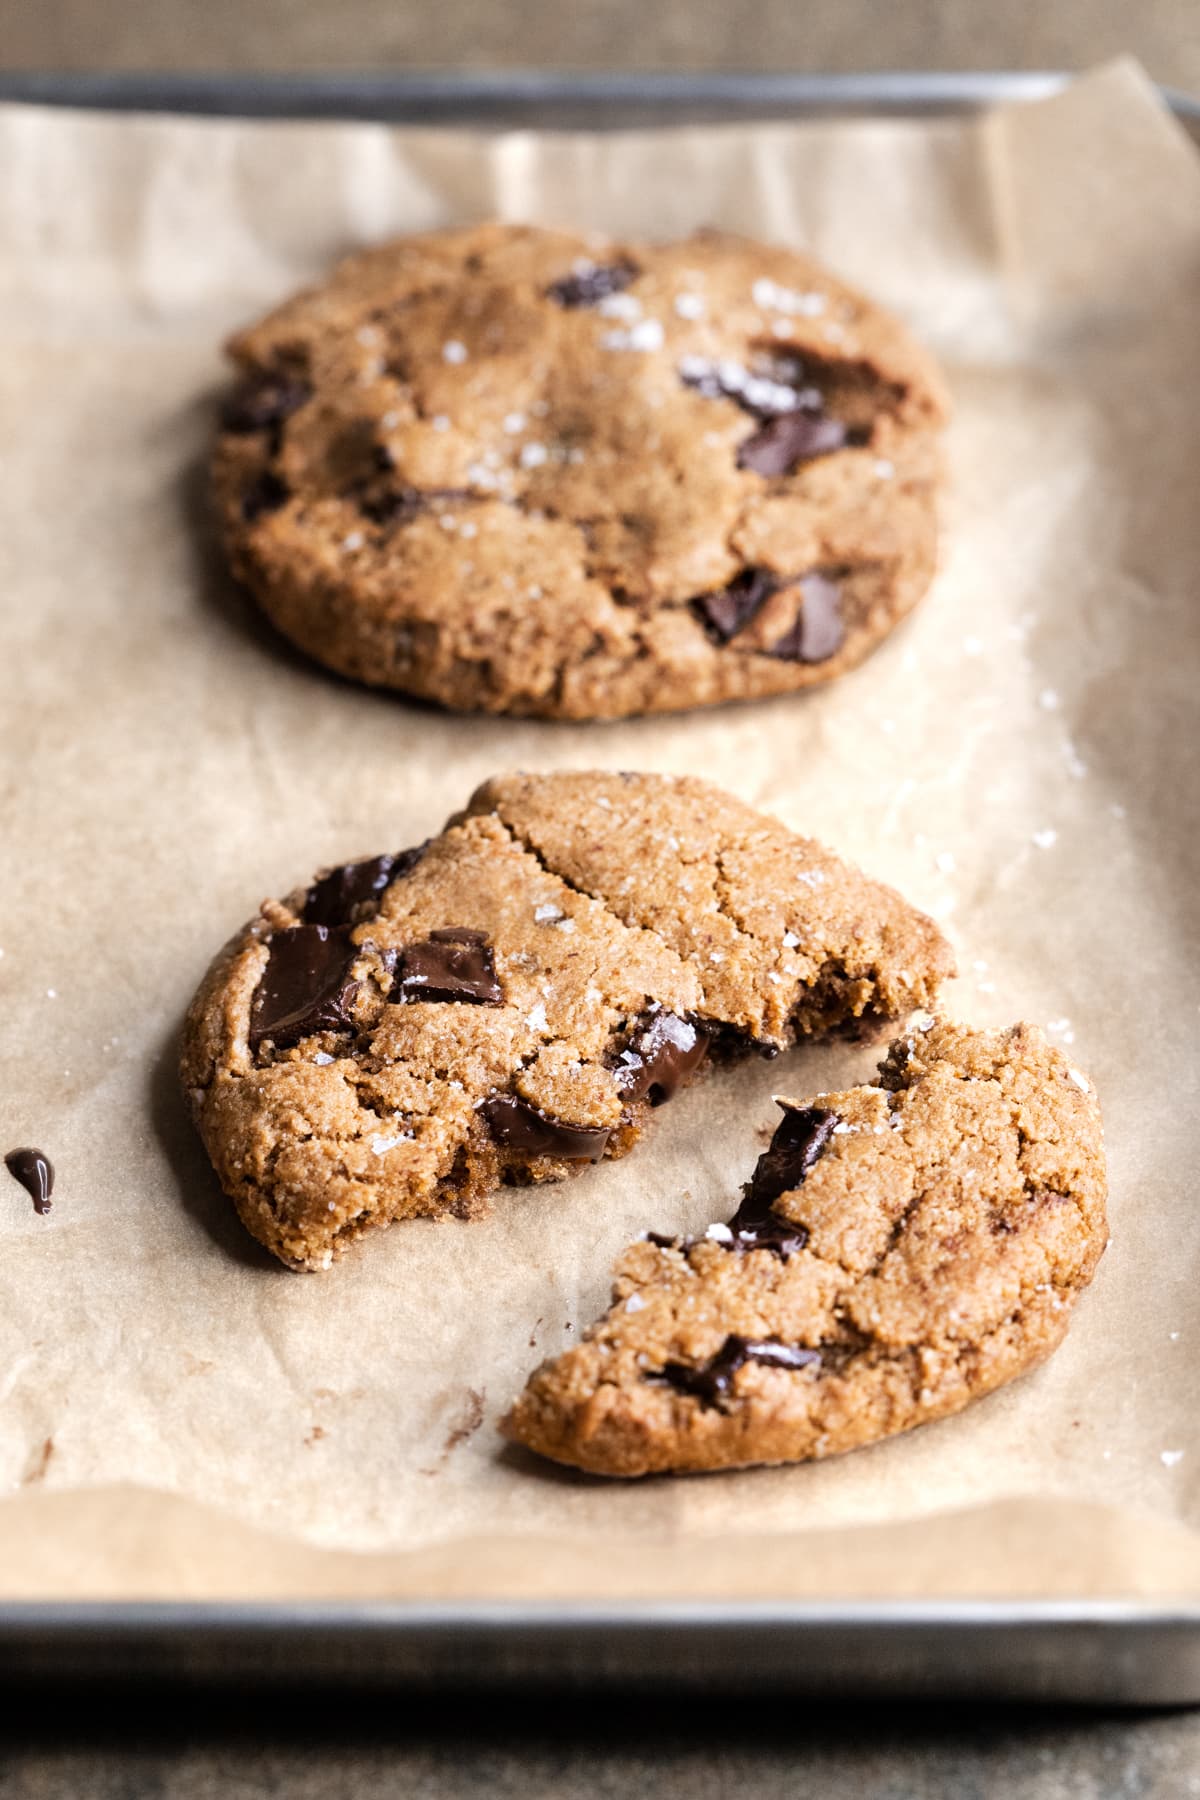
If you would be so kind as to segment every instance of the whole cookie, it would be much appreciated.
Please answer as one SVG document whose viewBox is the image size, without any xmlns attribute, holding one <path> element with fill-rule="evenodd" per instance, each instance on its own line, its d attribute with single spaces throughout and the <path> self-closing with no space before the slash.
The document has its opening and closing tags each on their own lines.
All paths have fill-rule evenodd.
<svg viewBox="0 0 1200 1800">
<path fill-rule="evenodd" d="M 508 1435 L 546 1456 L 598 1473 L 624 1476 L 805 1460 L 843 1452 L 958 1410 L 1040 1361 L 1063 1340 L 1074 1300 L 1090 1280 L 1107 1240 L 1101 1115 L 1090 1082 L 1031 1026 L 981 1033 L 942 1021 L 897 1040 L 880 1069 L 880 1084 L 783 1105 L 784 1117 L 733 1218 L 692 1241 L 652 1236 L 628 1249 L 618 1265 L 611 1309 L 580 1344 L 537 1370 L 506 1421 Z"/>
<path fill-rule="evenodd" d="M 439 836 L 422 846 L 333 869 L 281 902 L 270 901 L 216 958 L 190 1009 L 184 1035 L 181 1076 L 216 1171 L 251 1233 L 294 1268 L 324 1268 L 367 1229 L 401 1218 L 478 1212 L 499 1182 L 551 1181 L 632 1148 L 651 1111 L 701 1068 L 749 1049 L 772 1055 L 803 1036 L 870 1029 L 931 1000 L 954 963 L 935 923 L 819 846 L 698 780 L 594 773 L 504 777 L 488 782 Z"/>
<path fill-rule="evenodd" d="M 307 653 L 346 675 L 460 708 L 577 719 L 672 710 L 799 689 L 833 678 L 859 661 L 918 601 L 934 573 L 943 385 L 935 366 L 899 323 L 800 253 L 709 232 L 674 245 L 609 243 L 525 226 L 493 225 L 405 239 L 355 256 L 229 344 L 243 379 L 225 407 L 214 472 L 225 538 L 235 569 L 276 625 Z"/>
</svg>

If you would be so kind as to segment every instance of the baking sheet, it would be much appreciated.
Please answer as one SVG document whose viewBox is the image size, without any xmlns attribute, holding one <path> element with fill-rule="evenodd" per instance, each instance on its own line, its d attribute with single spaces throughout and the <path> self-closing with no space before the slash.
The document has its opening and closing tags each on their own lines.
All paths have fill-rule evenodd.
<svg viewBox="0 0 1200 1800">
<path fill-rule="evenodd" d="M 10 108 L 0 116 L 0 365 L 6 433 L 4 670 L 11 762 L 3 784 L 3 1125 L 10 1142 L 42 1142 L 61 1170 L 54 1214 L 38 1220 L 13 1186 L 4 1215 L 0 1477 L 20 1492 L 5 1507 L 0 1595 L 491 1594 L 1197 1594 L 1194 1370 L 1197 1336 L 1186 1116 L 1195 1099 L 1195 807 L 1182 777 L 1193 734 L 1196 421 L 1186 388 L 1200 234 L 1200 172 L 1140 73 L 1121 65 L 1051 101 L 970 123 L 826 125 L 545 140 L 339 127 L 119 121 Z M 951 1006 L 980 1023 L 1039 1018 L 1098 1080 L 1109 1124 L 1115 1242 L 1064 1350 L 1048 1368 L 954 1421 L 827 1466 L 616 1488 L 546 1469 L 498 1445 L 493 1424 L 532 1361 L 565 1343 L 603 1302 L 611 1256 L 644 1226 L 689 1228 L 721 1215 L 755 1152 L 772 1090 L 835 1086 L 871 1064 L 861 1051 L 808 1053 L 681 1096 L 636 1157 L 558 1189 L 503 1196 L 489 1225 L 398 1228 L 325 1278 L 270 1269 L 237 1227 L 190 1136 L 173 1088 L 174 1030 L 207 956 L 264 893 L 283 891 L 316 864 L 425 834 L 492 768 L 596 765 L 705 770 L 886 876 L 947 920 L 964 958 Z M 910 318 L 946 359 L 959 404 L 948 568 L 926 607 L 868 666 L 827 694 L 688 719 L 596 728 L 455 720 L 334 682 L 285 651 L 233 595 L 205 536 L 201 474 L 222 332 L 351 245 L 390 231 L 489 213 L 667 235 L 708 220 L 807 244 Z"/>
</svg>

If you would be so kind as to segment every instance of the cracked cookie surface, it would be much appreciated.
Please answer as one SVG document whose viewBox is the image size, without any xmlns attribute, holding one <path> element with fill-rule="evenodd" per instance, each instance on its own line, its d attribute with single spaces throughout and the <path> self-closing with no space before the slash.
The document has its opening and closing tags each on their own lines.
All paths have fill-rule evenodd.
<svg viewBox="0 0 1200 1800">
<path fill-rule="evenodd" d="M 1029 1024 L 998 1032 L 973 1031 L 942 1020 L 897 1039 L 880 1068 L 879 1084 L 782 1104 L 784 1117 L 733 1218 L 694 1240 L 652 1236 L 630 1247 L 618 1262 L 611 1309 L 573 1348 L 536 1370 L 505 1423 L 508 1435 L 546 1456 L 597 1473 L 624 1476 L 806 1460 L 846 1451 L 956 1411 L 1044 1359 L 1064 1338 L 1074 1300 L 1091 1279 L 1107 1239 L 1103 1142 L 1099 1107 L 1089 1080 Z"/>
<path fill-rule="evenodd" d="M 410 238 L 359 254 L 230 342 L 242 382 L 227 402 L 214 467 L 219 512 L 233 567 L 277 626 L 310 655 L 347 675 L 459 708 L 567 718 L 618 717 L 785 692 L 830 679 L 859 661 L 918 601 L 934 573 L 944 389 L 936 367 L 900 324 L 800 253 L 709 232 L 665 246 L 613 244 L 525 226 L 493 225 Z"/>
<path fill-rule="evenodd" d="M 428 844 L 331 869 L 283 901 L 270 901 L 215 959 L 188 1013 L 180 1075 L 216 1171 L 250 1232 L 290 1266 L 322 1269 L 368 1228 L 413 1216 L 471 1215 L 500 1183 L 552 1181 L 632 1147 L 652 1110 L 699 1070 L 749 1049 L 772 1055 L 805 1036 L 868 1031 L 931 1001 L 954 960 L 934 921 L 817 844 L 699 780 L 635 774 L 569 773 L 494 778 Z"/>
</svg>

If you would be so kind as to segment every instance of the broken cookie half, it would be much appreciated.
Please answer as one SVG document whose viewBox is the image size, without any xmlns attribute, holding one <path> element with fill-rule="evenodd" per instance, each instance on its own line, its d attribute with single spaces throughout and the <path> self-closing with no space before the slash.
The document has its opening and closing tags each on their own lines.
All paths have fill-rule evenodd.
<svg viewBox="0 0 1200 1800">
<path fill-rule="evenodd" d="M 895 892 L 703 781 L 650 775 L 577 773 L 503 776 L 484 785 L 438 837 L 419 847 L 343 865 L 262 910 L 217 957 L 191 1006 L 184 1035 L 181 1078 L 217 1174 L 250 1232 L 293 1268 L 323 1269 L 364 1231 L 399 1219 L 479 1213 L 499 1183 L 551 1181 L 631 1149 L 653 1109 L 697 1073 L 741 1053 L 775 1054 L 804 1037 L 868 1032 L 931 1001 L 954 961 L 939 928 Z"/>
<path fill-rule="evenodd" d="M 879 1083 L 802 1102 L 780 1101 L 785 1113 L 732 1218 L 694 1239 L 651 1236 L 627 1249 L 617 1267 L 612 1307 L 579 1344 L 537 1369 L 505 1422 L 507 1435 L 545 1456 L 599 1474 L 626 1476 L 808 1460 L 850 1450 L 958 1410 L 1039 1362 L 1062 1342 L 1075 1299 L 1091 1278 L 1106 1241 L 1104 1139 L 1092 1083 L 1029 1024 L 988 1033 L 937 1020 L 896 1040 L 880 1068 Z"/>
</svg>

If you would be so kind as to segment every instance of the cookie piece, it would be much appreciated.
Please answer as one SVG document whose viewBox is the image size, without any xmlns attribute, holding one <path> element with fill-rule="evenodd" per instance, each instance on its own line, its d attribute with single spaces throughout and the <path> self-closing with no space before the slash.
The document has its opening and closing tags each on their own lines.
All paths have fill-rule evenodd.
<svg viewBox="0 0 1200 1800">
<path fill-rule="evenodd" d="M 983 1033 L 940 1020 L 895 1041 L 880 1069 L 880 1083 L 801 1102 L 780 1100 L 785 1114 L 733 1217 L 694 1240 L 652 1236 L 628 1249 L 617 1266 L 612 1307 L 578 1345 L 536 1370 L 505 1424 L 509 1436 L 546 1456 L 597 1473 L 624 1476 L 806 1460 L 843 1452 L 956 1411 L 1044 1359 L 1065 1336 L 1072 1304 L 1090 1280 L 1107 1240 L 1101 1115 L 1090 1082 L 1030 1025 Z"/>
<path fill-rule="evenodd" d="M 492 225 L 409 238 L 359 254 L 230 342 L 242 381 L 226 403 L 214 468 L 218 506 L 233 567 L 275 624 L 308 654 L 346 675 L 462 709 L 577 719 L 674 710 L 798 689 L 831 679 L 858 662 L 922 596 L 935 568 L 939 446 L 947 406 L 939 372 L 900 324 L 801 254 L 707 231 L 675 245 L 614 244 L 526 226 Z"/>
<path fill-rule="evenodd" d="M 949 947 L 932 921 L 816 844 L 698 780 L 598 773 L 503 777 L 486 784 L 438 837 L 417 849 L 343 866 L 260 912 L 216 959 L 191 1007 L 184 1035 L 181 1076 L 215 1169 L 251 1233 L 294 1268 L 324 1268 L 365 1230 L 403 1217 L 474 1214 L 500 1182 L 551 1181 L 631 1149 L 652 1110 L 707 1064 L 754 1049 L 771 1056 L 803 1036 L 867 1030 L 929 1001 L 953 967 Z"/>
</svg>

